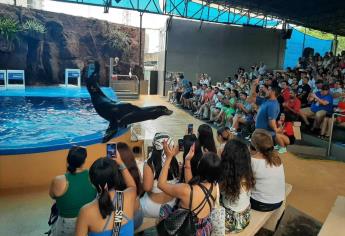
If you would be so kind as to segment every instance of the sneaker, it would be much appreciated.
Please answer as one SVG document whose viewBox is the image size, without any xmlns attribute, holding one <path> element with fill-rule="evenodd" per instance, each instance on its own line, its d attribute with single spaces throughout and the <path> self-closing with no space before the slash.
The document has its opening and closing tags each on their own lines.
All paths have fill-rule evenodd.
<svg viewBox="0 0 345 236">
<path fill-rule="evenodd" d="M 287 151 L 286 147 L 283 147 L 279 148 L 278 152 L 279 154 L 283 154 L 287 152 Z"/>
<path fill-rule="evenodd" d="M 274 148 L 274 150 L 279 150 L 280 148 L 280 146 L 279 145 L 275 145 Z"/>
</svg>

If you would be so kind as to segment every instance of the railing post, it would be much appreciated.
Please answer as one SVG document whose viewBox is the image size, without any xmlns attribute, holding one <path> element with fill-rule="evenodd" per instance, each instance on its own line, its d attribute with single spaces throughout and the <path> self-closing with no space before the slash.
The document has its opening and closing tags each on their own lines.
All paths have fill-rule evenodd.
<svg viewBox="0 0 345 236">
<path fill-rule="evenodd" d="M 329 157 L 331 152 L 331 148 L 332 142 L 333 131 L 335 119 L 336 116 L 340 116 L 345 117 L 345 115 L 340 113 L 333 113 L 332 115 L 331 130 L 331 131 L 328 142 L 327 155 L 327 157 Z"/>
</svg>

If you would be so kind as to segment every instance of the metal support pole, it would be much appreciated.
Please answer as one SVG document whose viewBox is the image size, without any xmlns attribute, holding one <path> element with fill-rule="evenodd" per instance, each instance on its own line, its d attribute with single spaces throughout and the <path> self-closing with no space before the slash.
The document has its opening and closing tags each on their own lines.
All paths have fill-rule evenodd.
<svg viewBox="0 0 345 236">
<path fill-rule="evenodd" d="M 303 42 L 302 47 L 302 54 L 305 48 L 305 43 L 306 31 L 306 27 L 304 30 Z"/>
<path fill-rule="evenodd" d="M 139 67 L 142 68 L 142 73 L 144 73 L 144 69 L 142 61 L 142 18 L 144 13 L 142 12 L 140 12 L 140 26 L 139 43 Z M 140 79 L 139 77 L 138 84 L 138 95 L 140 95 Z"/>
<path fill-rule="evenodd" d="M 169 16 L 171 17 L 167 20 L 166 24 L 165 41 L 165 49 L 164 64 L 163 79 L 164 77 L 163 84 L 163 96 L 165 96 L 166 92 L 166 75 L 167 65 L 168 43 L 168 33 L 170 29 L 172 20 L 172 16 Z"/>
<path fill-rule="evenodd" d="M 334 48 L 333 52 L 336 57 L 338 45 L 338 35 L 334 35 L 334 42 L 333 40 L 334 44 Z"/>
<path fill-rule="evenodd" d="M 330 130 L 331 128 L 331 130 L 328 142 L 327 155 L 327 157 L 329 157 L 331 152 L 332 138 L 333 134 L 333 130 L 334 126 L 335 116 L 338 116 L 345 117 L 345 115 L 340 113 L 333 113 L 332 116 L 332 120 Z"/>
</svg>

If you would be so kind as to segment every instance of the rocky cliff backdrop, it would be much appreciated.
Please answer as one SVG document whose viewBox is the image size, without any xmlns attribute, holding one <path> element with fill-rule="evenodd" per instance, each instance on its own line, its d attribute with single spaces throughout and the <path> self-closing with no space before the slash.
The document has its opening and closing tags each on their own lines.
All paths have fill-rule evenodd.
<svg viewBox="0 0 345 236">
<path fill-rule="evenodd" d="M 26 85 L 48 85 L 64 83 L 64 74 L 65 68 L 78 68 L 82 69 L 84 65 L 88 60 L 93 59 L 99 60 L 102 68 L 101 81 L 102 85 L 108 85 L 108 66 L 110 57 L 120 57 L 121 73 L 127 75 L 131 66 L 132 72 L 142 78 L 143 76 L 142 68 L 139 64 L 139 28 L 131 27 L 88 18 L 78 17 L 68 15 L 29 9 L 0 4 L 0 69 L 24 69 L 26 76 Z M 144 31 L 142 31 L 142 45 L 144 45 Z"/>
</svg>

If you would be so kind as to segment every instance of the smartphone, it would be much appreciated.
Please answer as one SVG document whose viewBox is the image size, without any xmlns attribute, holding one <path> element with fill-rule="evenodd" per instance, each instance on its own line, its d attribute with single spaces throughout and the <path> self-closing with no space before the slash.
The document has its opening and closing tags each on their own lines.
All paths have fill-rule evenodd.
<svg viewBox="0 0 345 236">
<path fill-rule="evenodd" d="M 107 158 L 114 158 L 116 155 L 117 148 L 117 144 L 115 143 L 108 143 L 107 146 Z"/>
<path fill-rule="evenodd" d="M 88 66 L 87 70 L 87 74 L 88 78 L 94 73 L 95 69 L 95 64 L 94 63 L 90 63 Z"/>
<path fill-rule="evenodd" d="M 193 124 L 188 124 L 187 129 L 187 131 L 189 135 L 193 134 Z"/>
<path fill-rule="evenodd" d="M 184 140 L 182 139 L 178 139 L 178 141 L 179 151 L 183 151 L 184 149 Z"/>
</svg>

